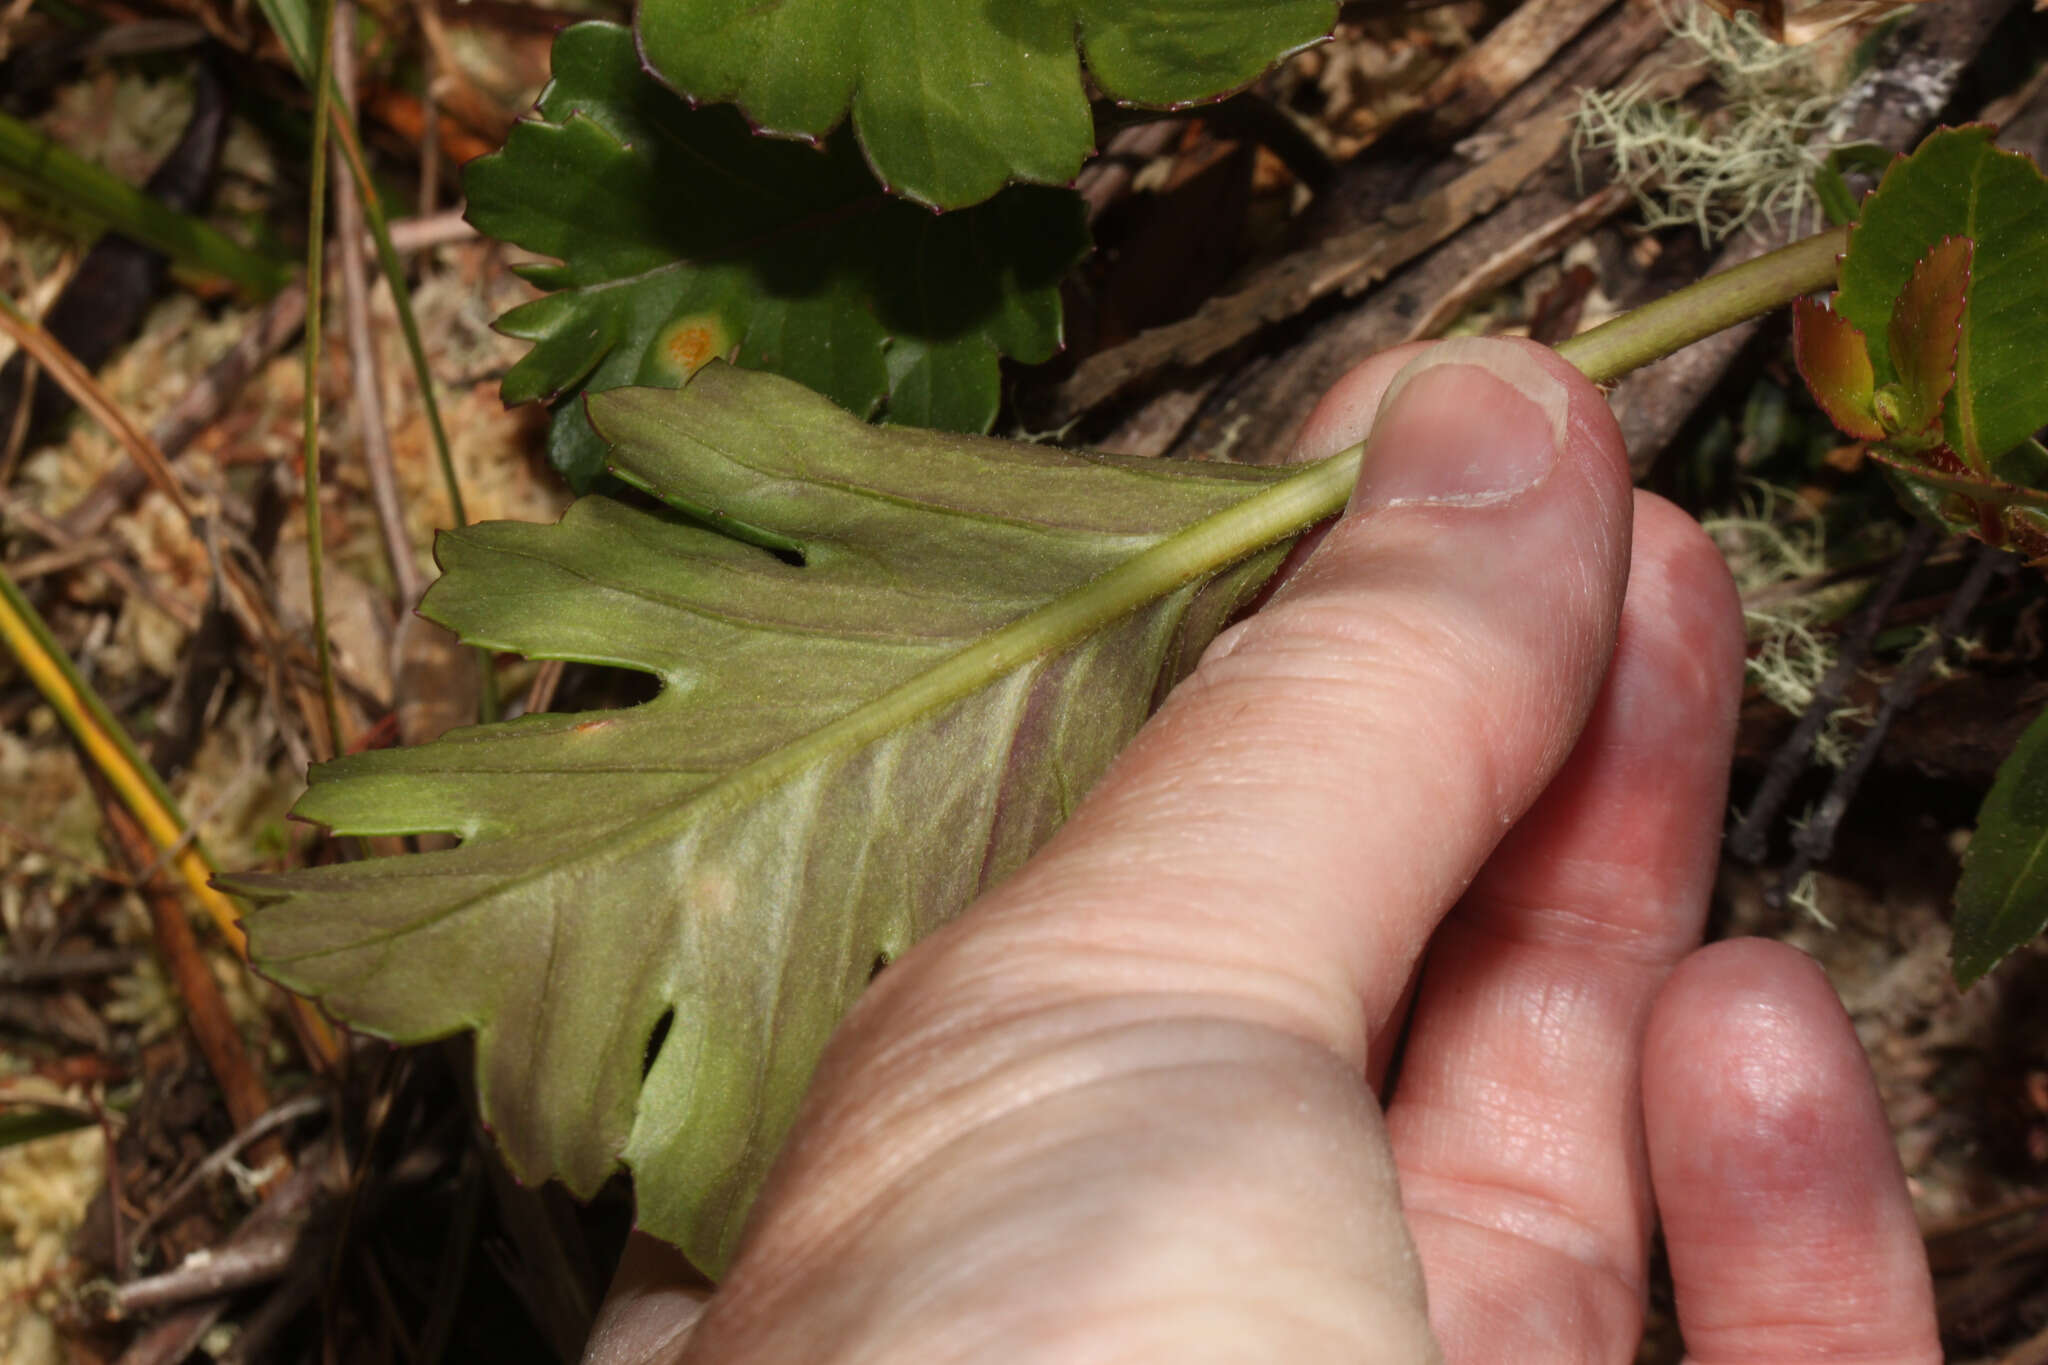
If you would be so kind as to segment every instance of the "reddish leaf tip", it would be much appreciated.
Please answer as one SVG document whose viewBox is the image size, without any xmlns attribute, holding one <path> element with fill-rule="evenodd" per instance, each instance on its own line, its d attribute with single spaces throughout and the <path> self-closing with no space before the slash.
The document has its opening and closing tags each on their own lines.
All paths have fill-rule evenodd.
<svg viewBox="0 0 2048 1365">
<path fill-rule="evenodd" d="M 1874 372 L 1863 333 L 1829 307 L 1810 299 L 1800 299 L 1794 303 L 1794 349 L 1798 367 L 1816 401 L 1839 430 L 1861 440 L 1880 440 L 1886 435 L 1874 412 Z"/>
<path fill-rule="evenodd" d="M 1899 375 L 1901 399 L 1897 419 L 1900 434 L 1920 435 L 1940 421 L 1944 404 L 1955 385 L 1959 343 L 1971 277 L 1974 243 L 1970 237 L 1949 234 L 1927 250 L 1916 263 L 1906 285 L 1895 301 L 1887 333 L 1892 362 Z"/>
</svg>

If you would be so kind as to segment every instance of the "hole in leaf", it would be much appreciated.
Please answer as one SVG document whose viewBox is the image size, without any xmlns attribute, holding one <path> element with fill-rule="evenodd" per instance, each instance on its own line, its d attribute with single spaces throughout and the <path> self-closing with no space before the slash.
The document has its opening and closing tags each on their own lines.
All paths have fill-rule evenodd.
<svg viewBox="0 0 2048 1365">
<path fill-rule="evenodd" d="M 643 1081 L 651 1071 L 674 1022 L 674 1009 L 669 1009 L 660 1016 L 650 1033 L 643 1058 Z"/>
<path fill-rule="evenodd" d="M 597 712 L 628 709 L 654 699 L 662 690 L 661 678 L 642 670 L 607 664 L 574 663 L 565 668 L 547 710 L 557 712 Z"/>
</svg>

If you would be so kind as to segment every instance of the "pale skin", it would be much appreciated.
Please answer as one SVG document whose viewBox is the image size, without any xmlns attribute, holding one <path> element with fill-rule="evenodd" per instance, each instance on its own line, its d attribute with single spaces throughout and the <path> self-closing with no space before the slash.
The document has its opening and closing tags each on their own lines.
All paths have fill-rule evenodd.
<svg viewBox="0 0 2048 1365">
<path fill-rule="evenodd" d="M 636 1240 L 600 1317 L 590 1362 L 938 1362 L 1629 1362 L 1641 1330 L 1650 1232 L 1661 1219 L 1693 1363 L 1939 1361 L 1929 1277 L 1902 1176 L 1860 1047 L 1825 978 L 1797 951 L 1758 939 L 1698 946 L 1717 857 L 1744 639 L 1721 559 L 1686 515 L 1631 486 L 1619 436 L 1599 393 L 1556 355 L 1526 342 L 1482 341 L 1397 349 L 1367 361 L 1334 387 L 1303 428 L 1303 459 L 1375 434 L 1354 504 L 1257 614 L 1224 634 L 1060 833 L 1024 870 L 884 973 L 839 1030 L 729 1276 L 707 1304 L 684 1288 L 671 1252 Z M 1406 1028 L 1398 1084 L 1383 1094 L 1387 1057 Z"/>
</svg>

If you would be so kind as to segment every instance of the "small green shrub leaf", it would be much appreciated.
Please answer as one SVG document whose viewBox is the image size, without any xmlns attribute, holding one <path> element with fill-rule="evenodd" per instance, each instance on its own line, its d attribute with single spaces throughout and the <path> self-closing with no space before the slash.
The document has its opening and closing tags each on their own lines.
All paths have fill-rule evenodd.
<svg viewBox="0 0 2048 1365">
<path fill-rule="evenodd" d="M 1907 284 L 1895 303 L 1887 335 L 1891 355 L 1899 375 L 1896 407 L 1889 425 L 1891 432 L 1913 438 L 1927 433 L 1941 417 L 1945 400 L 1955 384 L 1958 343 L 1971 277 L 1972 244 L 1968 238 L 1950 237 L 1931 247 L 1915 266 Z"/>
<path fill-rule="evenodd" d="M 503 382 L 507 402 L 548 401 L 555 409 L 550 454 L 579 491 L 599 473 L 603 453 L 576 395 L 629 385 L 675 385 L 714 356 L 790 376 L 865 417 L 878 411 L 903 424 L 985 432 L 1000 405 L 999 357 L 1045 361 L 1062 340 L 1058 282 L 1088 246 L 1079 200 L 1068 191 L 1020 186 L 959 214 L 937 215 L 884 194 L 849 136 L 818 148 L 756 137 L 731 107 L 692 109 L 642 71 L 629 29 L 588 22 L 566 29 L 555 42 L 553 76 L 533 118 L 515 126 L 503 150 L 472 163 L 466 177 L 470 219 L 482 232 L 559 260 L 522 273 L 552 294 L 506 313 L 500 329 L 535 344 Z"/>
<path fill-rule="evenodd" d="M 1916 265 L 1931 247 L 1950 237 L 1969 238 L 1974 245 L 1968 293 L 1958 329 L 1954 390 L 1942 414 L 1946 443 L 1972 470 L 1984 474 L 1995 460 L 2048 423 L 2048 368 L 2039 363 L 2048 341 L 2048 181 L 2029 158 L 1994 147 L 1988 126 L 1939 129 L 1911 154 L 1896 161 L 1866 201 L 1844 257 L 1836 309 L 1866 336 L 1879 387 L 1902 378 L 1889 333 L 1896 301 L 1907 291 Z"/>
<path fill-rule="evenodd" d="M 643 670 L 661 679 L 660 695 L 630 710 L 534 717 L 463 730 L 420 748 L 365 753 L 318 767 L 297 813 L 345 834 L 456 833 L 458 848 L 226 882 L 260 903 L 247 922 L 261 969 L 374 1034 L 411 1042 L 474 1029 L 482 1109 L 522 1179 L 557 1177 L 587 1195 L 623 1161 L 635 1171 L 639 1224 L 718 1272 L 832 1028 L 873 971 L 1023 861 L 1063 818 L 1215 632 L 1276 567 L 1275 539 L 1306 522 L 1299 472 L 1080 455 L 1048 447 L 866 424 L 788 380 L 713 363 L 681 389 L 620 388 L 588 400 L 617 475 L 674 511 L 586 496 L 556 526 L 482 523 L 440 537 L 441 577 L 420 608 L 474 645 Z"/>
<path fill-rule="evenodd" d="M 1809 389 L 1831 421 L 1844 433 L 1861 440 L 1879 440 L 1885 433 L 1874 412 L 1875 381 L 1865 339 L 1859 330 L 1824 304 L 1803 297 L 1793 304 L 1794 349 L 1796 361 Z"/>
<path fill-rule="evenodd" d="M 1170 108 L 1243 88 L 1277 60 L 1325 35 L 1337 19 L 1334 0 L 877 0 L 642 0 L 635 23 L 651 70 L 696 102 L 734 101 L 759 129 L 790 137 L 819 138 L 849 115 L 872 164 L 894 192 L 940 208 L 980 202 L 1012 180 L 1062 185 L 1074 176 L 1093 146 L 1093 125 L 1080 60 L 1100 92 L 1129 104 Z"/>
<path fill-rule="evenodd" d="M 2009 954 L 2048 929 L 2048 711 L 2031 722 L 2013 753 L 2005 760 L 1980 811 L 1977 830 L 1965 854 L 1962 879 L 1958 889 L 1952 967 L 1958 985 L 1967 988 Z"/>
</svg>

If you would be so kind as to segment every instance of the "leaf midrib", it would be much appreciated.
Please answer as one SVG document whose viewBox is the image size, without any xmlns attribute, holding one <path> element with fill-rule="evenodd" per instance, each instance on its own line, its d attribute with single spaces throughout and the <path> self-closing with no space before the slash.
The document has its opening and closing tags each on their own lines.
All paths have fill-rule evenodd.
<svg viewBox="0 0 2048 1365">
<path fill-rule="evenodd" d="M 1364 450 L 1363 441 L 1180 530 L 1086 584 L 976 641 L 925 671 L 816 730 L 737 769 L 672 806 L 656 809 L 627 823 L 601 845 L 550 858 L 530 869 L 503 878 L 428 915 L 376 935 L 278 961 L 304 962 L 371 949 L 442 922 L 485 901 L 592 860 L 629 854 L 680 832 L 691 821 L 716 816 L 749 803 L 835 751 L 852 752 L 982 689 L 1027 663 L 1069 647 L 1136 610 L 1340 511 L 1354 486 Z"/>
</svg>

